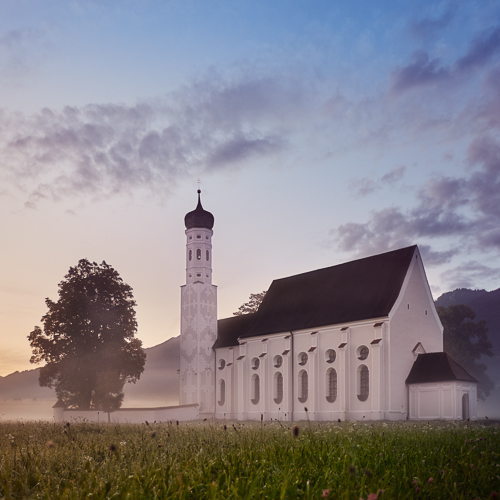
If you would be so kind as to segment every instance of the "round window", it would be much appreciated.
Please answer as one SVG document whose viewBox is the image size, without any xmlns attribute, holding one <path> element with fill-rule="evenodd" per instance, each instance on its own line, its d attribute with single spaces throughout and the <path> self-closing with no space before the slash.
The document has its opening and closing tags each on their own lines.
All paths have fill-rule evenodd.
<svg viewBox="0 0 500 500">
<path fill-rule="evenodd" d="M 335 362 L 336 358 L 336 351 L 333 349 L 328 349 L 325 354 L 325 359 L 327 363 L 331 363 Z"/>
<path fill-rule="evenodd" d="M 357 356 L 359 360 L 366 360 L 369 354 L 369 350 L 367 346 L 360 346 L 357 351 Z"/>
<path fill-rule="evenodd" d="M 283 363 L 283 359 L 282 356 L 278 355 L 274 357 L 274 367 L 277 368 L 281 367 Z"/>
<path fill-rule="evenodd" d="M 308 357 L 307 353 L 303 352 L 298 355 L 298 361 L 299 365 L 303 366 L 306 365 L 307 361 L 308 361 Z"/>
<path fill-rule="evenodd" d="M 252 369 L 254 370 L 258 369 L 260 365 L 260 361 L 259 358 L 256 357 L 252 359 L 251 364 Z"/>
<path fill-rule="evenodd" d="M 222 360 L 219 360 L 219 362 L 218 366 L 219 370 L 225 369 L 224 368 L 226 364 L 224 359 L 220 359 Z"/>
</svg>

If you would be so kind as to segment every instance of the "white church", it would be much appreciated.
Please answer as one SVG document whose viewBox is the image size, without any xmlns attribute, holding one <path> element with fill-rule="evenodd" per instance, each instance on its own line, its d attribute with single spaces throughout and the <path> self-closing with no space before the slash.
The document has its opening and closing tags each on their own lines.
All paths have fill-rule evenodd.
<svg viewBox="0 0 500 500">
<path fill-rule="evenodd" d="M 132 422 L 207 419 L 268 420 L 384 420 L 477 419 L 477 381 L 443 351 L 443 329 L 436 311 L 418 248 L 413 246 L 273 281 L 256 313 L 222 319 L 217 317 L 217 288 L 212 282 L 212 243 L 214 216 L 202 208 L 199 189 L 197 208 L 185 215 L 186 237 L 186 284 L 181 287 L 180 404 L 176 406 L 156 408 L 122 408 L 106 417 L 111 422 Z M 67 409 L 56 405 L 53 412 L 56 421 L 79 420 L 99 421 L 99 412 Z"/>
<path fill-rule="evenodd" d="M 203 209 L 198 189 L 198 206 L 185 216 L 186 236 L 186 284 L 181 287 L 180 405 L 197 404 L 199 418 L 271 420 L 336 420 L 475 419 L 477 415 L 477 381 L 443 351 L 443 329 L 435 308 L 418 247 L 413 246 L 273 281 L 257 313 L 221 319 L 217 318 L 217 287 L 212 284 L 212 243 L 214 215 Z"/>
</svg>

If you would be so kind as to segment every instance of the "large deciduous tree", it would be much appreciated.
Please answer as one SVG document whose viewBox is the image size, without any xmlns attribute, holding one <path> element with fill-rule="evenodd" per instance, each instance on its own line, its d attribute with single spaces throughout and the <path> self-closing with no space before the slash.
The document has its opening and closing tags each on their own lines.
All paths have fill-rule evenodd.
<svg viewBox="0 0 500 500">
<path fill-rule="evenodd" d="M 233 313 L 234 316 L 257 312 L 258 309 L 267 291 L 263 291 L 263 292 L 255 294 L 250 294 L 249 301 L 245 303 L 239 307 L 238 311 Z"/>
<path fill-rule="evenodd" d="M 100 265 L 82 258 L 76 267 L 71 267 L 64 280 L 59 283 L 59 300 L 55 302 L 46 298 L 48 312 L 42 317 L 43 329 L 38 326 L 28 336 L 33 354 L 29 362 L 34 363 L 46 362 L 40 372 L 39 382 L 41 386 L 54 387 L 58 398 L 67 406 L 82 409 L 98 409 L 110 412 L 119 408 L 123 400 L 123 387 L 126 382 L 136 383 L 143 371 L 146 357 L 140 340 L 136 338 L 137 324 L 134 308 L 136 304 L 131 287 L 125 283 L 116 271 L 104 261 Z"/>
<path fill-rule="evenodd" d="M 479 380 L 478 391 L 478 397 L 484 401 L 494 387 L 493 382 L 486 372 L 487 366 L 479 361 L 482 356 L 493 356 L 492 345 L 488 338 L 486 321 L 482 320 L 474 322 L 476 314 L 469 306 L 462 304 L 457 304 L 446 307 L 438 306 L 437 311 L 443 326 L 443 338 L 444 350 L 450 354 L 460 365 Z"/>
</svg>

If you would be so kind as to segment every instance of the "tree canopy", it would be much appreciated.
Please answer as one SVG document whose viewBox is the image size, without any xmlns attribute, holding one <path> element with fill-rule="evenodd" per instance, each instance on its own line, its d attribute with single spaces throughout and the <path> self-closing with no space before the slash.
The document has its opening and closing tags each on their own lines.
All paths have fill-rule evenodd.
<svg viewBox="0 0 500 500">
<path fill-rule="evenodd" d="M 131 287 L 125 283 L 116 271 L 104 261 L 100 265 L 83 258 L 73 267 L 59 284 L 59 300 L 55 302 L 46 298 L 48 312 L 42 317 L 43 329 L 37 325 L 28 337 L 32 350 L 31 363 L 47 363 L 40 370 L 39 382 L 41 386 L 55 387 L 57 397 L 67 406 L 82 409 L 98 409 L 110 412 L 119 408 L 123 400 L 123 387 L 126 382 L 136 383 L 143 371 L 146 357 L 140 340 L 136 338 L 137 324 L 134 308 L 136 304 Z"/>
<path fill-rule="evenodd" d="M 444 328 L 443 337 L 444 351 L 448 352 L 462 367 L 479 380 L 478 391 L 478 397 L 484 400 L 495 386 L 493 382 L 486 372 L 487 366 L 480 362 L 481 356 L 493 356 L 492 345 L 488 338 L 486 321 L 482 320 L 474 322 L 476 315 L 469 305 L 455 304 L 447 307 L 437 306 L 437 311 Z"/>
<path fill-rule="evenodd" d="M 249 301 L 240 306 L 237 311 L 232 314 L 236 316 L 257 312 L 258 309 L 267 291 L 265 291 L 255 294 L 250 294 Z"/>
</svg>

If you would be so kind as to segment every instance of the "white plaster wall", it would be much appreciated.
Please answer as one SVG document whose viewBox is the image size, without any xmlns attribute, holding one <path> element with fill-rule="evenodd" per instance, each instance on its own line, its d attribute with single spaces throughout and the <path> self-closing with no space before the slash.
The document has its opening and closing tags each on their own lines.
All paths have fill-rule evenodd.
<svg viewBox="0 0 500 500">
<path fill-rule="evenodd" d="M 410 412 L 409 420 L 462 420 L 462 397 L 464 393 L 469 393 L 469 402 L 470 420 L 477 420 L 477 403 L 476 384 L 472 383 L 457 381 L 451 381 L 445 382 L 418 384 L 412 384 L 409 386 Z"/>
<path fill-rule="evenodd" d="M 385 414 L 386 419 L 400 419 L 402 410 L 406 415 L 408 411 L 408 396 L 405 381 L 415 360 L 412 350 L 418 342 L 421 342 L 426 352 L 442 352 L 443 348 L 442 327 L 434 305 L 418 249 L 416 249 L 406 279 L 399 297 L 389 315 L 388 342 L 388 354 L 386 366 L 390 374 L 388 381 L 387 406 Z"/>
</svg>

